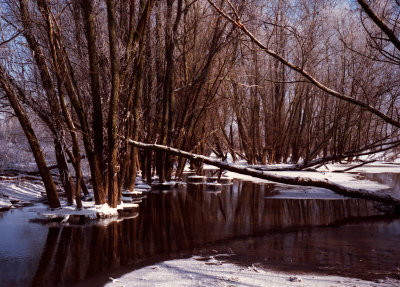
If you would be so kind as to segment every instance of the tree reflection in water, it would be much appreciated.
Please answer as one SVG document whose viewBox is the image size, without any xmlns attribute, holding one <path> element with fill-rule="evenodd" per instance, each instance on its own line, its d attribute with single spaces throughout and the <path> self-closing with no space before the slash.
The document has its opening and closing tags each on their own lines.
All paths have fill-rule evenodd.
<svg viewBox="0 0 400 287">
<path fill-rule="evenodd" d="M 32 286 L 67 286 L 90 277 L 108 273 L 119 268 L 128 266 L 133 269 L 150 260 L 155 261 L 192 254 L 193 250 L 207 246 L 219 246 L 219 248 L 231 248 L 238 254 L 230 260 L 246 263 L 262 262 L 267 267 L 280 266 L 287 269 L 318 268 L 327 272 L 332 265 L 338 270 L 349 267 L 364 270 L 393 270 L 396 260 L 395 256 L 390 257 L 399 248 L 386 237 L 393 233 L 400 235 L 399 221 L 386 222 L 375 208 L 372 202 L 356 199 L 277 199 L 268 197 L 277 193 L 272 184 L 258 184 L 238 181 L 233 185 L 224 187 L 221 192 L 210 192 L 197 188 L 179 189 L 157 194 L 149 194 L 140 207 L 140 213 L 137 218 L 114 222 L 106 226 L 100 225 L 50 227 L 46 243 L 35 277 L 32 282 Z M 350 228 L 346 222 L 355 218 L 362 219 L 367 223 L 353 223 L 355 228 Z M 351 231 L 356 230 L 362 236 L 369 234 L 368 240 L 362 240 Z M 374 253 L 371 258 L 364 251 L 373 249 Z M 338 227 L 320 227 L 330 225 L 342 226 Z M 378 249 L 385 244 L 385 250 Z M 356 248 L 351 243 L 356 242 Z M 362 256 L 365 260 L 359 261 Z"/>
</svg>

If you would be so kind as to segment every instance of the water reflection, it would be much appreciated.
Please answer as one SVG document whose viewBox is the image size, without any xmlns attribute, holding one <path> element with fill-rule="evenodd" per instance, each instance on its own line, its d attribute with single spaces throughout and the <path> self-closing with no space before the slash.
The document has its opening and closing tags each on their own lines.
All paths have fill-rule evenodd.
<svg viewBox="0 0 400 287">
<path fill-rule="evenodd" d="M 29 224 L 28 222 L 26 209 L 17 209 L 4 212 L 0 212 L 1 216 L 0 221 L 0 286 L 28 286 L 34 276 L 38 262 L 42 252 L 46 238 L 47 228 L 43 226 L 35 224 Z"/>
<path fill-rule="evenodd" d="M 397 261 L 393 254 L 398 254 L 400 247 L 391 243 L 392 238 L 386 238 L 387 234 L 399 238 L 400 229 L 398 220 L 387 223 L 375 208 L 373 202 L 359 199 L 337 199 L 333 200 L 313 199 L 277 199 L 268 197 L 276 192 L 273 185 L 265 185 L 246 182 L 236 182 L 232 185 L 224 187 L 220 193 L 204 191 L 200 188 L 187 190 L 180 189 L 148 195 L 141 205 L 139 214 L 137 218 L 112 223 L 107 226 L 96 225 L 88 226 L 58 226 L 49 228 L 45 245 L 38 266 L 30 266 L 36 270 L 33 280 L 19 285 L 46 286 L 67 286 L 88 278 L 106 274 L 124 267 L 135 268 L 151 261 L 156 262 L 164 259 L 190 255 L 195 251 L 204 248 L 224 250 L 233 249 L 237 255 L 229 259 L 248 264 L 257 262 L 268 267 L 296 268 L 302 266 L 311 270 L 318 268 L 325 271 L 332 267 L 349 266 L 363 270 L 375 270 L 377 265 L 392 271 Z M 361 264 L 357 261 L 368 250 L 374 249 L 374 258 Z M 372 222 L 371 226 L 352 221 L 357 218 Z M 381 250 L 381 246 L 387 246 L 385 250 Z M 356 248 L 351 247 L 355 242 Z"/>
<path fill-rule="evenodd" d="M 229 241 L 212 248 L 222 251 L 231 249 L 238 255 L 227 259 L 246 266 L 256 265 L 276 269 L 289 271 L 334 274 L 351 277 L 357 277 L 369 280 L 388 277 L 400 278 L 399 270 L 400 264 L 398 257 L 400 249 L 398 244 L 400 237 L 400 220 L 385 220 L 379 217 L 362 222 L 348 222 L 344 225 L 325 227 L 303 228 L 286 231 L 278 230 L 274 232 L 270 232 L 266 235 L 251 237 L 240 240 Z"/>
</svg>

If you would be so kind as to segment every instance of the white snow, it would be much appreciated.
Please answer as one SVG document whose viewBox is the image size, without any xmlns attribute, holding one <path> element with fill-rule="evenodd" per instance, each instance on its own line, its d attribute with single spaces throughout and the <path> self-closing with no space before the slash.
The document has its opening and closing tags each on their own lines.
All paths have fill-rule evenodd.
<svg viewBox="0 0 400 287">
<path fill-rule="evenodd" d="M 390 187 L 371 180 L 361 179 L 359 175 L 355 173 L 337 172 L 331 172 L 319 171 L 315 172 L 309 171 L 269 171 L 263 173 L 268 174 L 272 174 L 290 178 L 298 178 L 296 177 L 307 178 L 317 180 L 323 180 L 335 183 L 341 185 L 350 189 L 362 189 L 374 192 L 390 189 Z M 272 183 L 269 181 L 253 177 L 246 175 L 238 174 L 233 172 L 227 172 L 226 176 L 233 178 L 249 181 L 261 183 Z M 369 168 L 365 168 L 365 172 L 370 172 Z"/>
<path fill-rule="evenodd" d="M 139 188 L 135 187 L 135 189 L 133 193 L 135 194 L 136 191 L 139 195 L 139 193 L 141 194 L 146 193 L 150 191 L 151 191 L 151 187 L 150 189 L 146 188 L 147 189 Z"/>
<path fill-rule="evenodd" d="M 7 209 L 12 207 L 12 203 L 7 199 L 3 198 L 0 198 L 0 209 L 6 208 Z"/>
<path fill-rule="evenodd" d="M 36 212 L 40 215 L 47 218 L 66 218 L 72 215 L 80 216 L 81 215 L 91 219 L 100 218 L 105 218 L 118 216 L 118 210 L 137 208 L 139 204 L 129 203 L 123 203 L 115 208 L 110 208 L 107 204 L 101 205 L 95 205 L 94 201 L 82 201 L 83 208 L 80 210 L 76 210 L 76 203 L 72 206 L 68 206 L 65 200 L 60 200 L 61 208 L 55 209 L 51 209 L 47 207 L 41 208 L 34 207 L 29 210 Z M 17 202 L 17 205 L 25 204 L 39 200 L 43 198 L 42 194 L 45 194 L 45 189 L 42 183 L 36 183 L 36 181 L 23 181 L 18 178 L 3 178 L 0 182 L 0 209 L 7 209 L 13 207 L 13 202 Z M 130 194 L 138 195 L 142 194 L 142 192 L 137 190 Z"/>
<path fill-rule="evenodd" d="M 350 172 L 355 173 L 355 172 L 360 173 L 400 173 L 400 164 L 389 163 L 381 162 L 376 162 L 368 164 L 356 168 L 351 170 Z M 320 171 L 340 171 L 357 165 L 360 163 L 356 163 L 352 164 L 328 164 L 323 166 L 318 169 Z"/>
<path fill-rule="evenodd" d="M 13 199 L 28 202 L 33 200 L 37 200 L 41 198 L 41 192 L 45 192 L 44 186 L 40 184 L 35 183 L 26 181 L 17 182 L 11 181 L 0 181 L 0 195 L 7 195 L 9 199 Z"/>
<path fill-rule="evenodd" d="M 123 203 L 115 208 L 111 208 L 108 204 L 99 205 L 95 205 L 93 201 L 88 202 L 84 201 L 82 202 L 83 208 L 80 210 L 76 209 L 75 205 L 71 206 L 67 206 L 66 202 L 62 200 L 61 204 L 61 208 L 52 209 L 47 207 L 39 208 L 35 207 L 28 210 L 34 212 L 43 217 L 51 219 L 54 218 L 61 218 L 68 219 L 69 216 L 74 215 L 80 216 L 84 216 L 90 219 L 105 218 L 113 217 L 118 216 L 118 210 L 136 208 L 140 205 L 132 203 Z"/>
<path fill-rule="evenodd" d="M 380 287 L 399 286 L 400 281 L 393 279 L 386 279 L 378 283 L 374 282 L 351 278 L 335 276 L 292 274 L 277 272 L 270 270 L 263 270 L 254 265 L 246 267 L 237 266 L 237 265 L 216 260 L 212 257 L 209 261 L 203 262 L 194 257 L 187 259 L 180 259 L 167 261 L 135 270 L 115 279 L 110 277 L 110 282 L 104 286 L 110 287 L 151 286 L 267 286 L 271 287 L 296 286 L 307 287 L 355 286 L 359 287 L 376 286 Z"/>
<path fill-rule="evenodd" d="M 134 191 L 132 191 L 126 190 L 122 191 L 122 195 L 142 195 L 143 193 L 143 189 L 136 189 L 136 187 Z"/>
<path fill-rule="evenodd" d="M 25 181 L 21 181 L 17 179 L 15 180 L 0 180 L 0 208 L 10 208 L 13 206 L 12 202 L 16 202 L 19 204 L 26 204 L 30 202 L 38 200 L 42 197 L 41 193 L 46 191 L 42 185 L 37 183 Z"/>
<path fill-rule="evenodd" d="M 245 175 L 229 171 L 228 170 L 225 174 L 225 176 L 230 178 L 233 179 L 239 179 L 245 181 L 249 181 L 257 183 L 271 183 L 271 181 L 266 180 L 254 177 L 247 175 Z"/>
<path fill-rule="evenodd" d="M 151 186 L 145 183 L 139 183 L 141 184 L 136 184 L 135 187 L 135 189 L 140 189 L 138 190 L 142 189 L 141 190 L 151 189 Z"/>
<path fill-rule="evenodd" d="M 400 192 L 395 187 L 383 184 L 366 178 L 363 174 L 380 173 L 400 173 L 400 166 L 392 164 L 379 162 L 374 162 L 373 164 L 365 165 L 349 172 L 342 172 L 347 168 L 358 165 L 357 163 L 344 165 L 334 164 L 324 166 L 315 171 L 263 171 L 264 174 L 276 175 L 283 178 L 298 178 L 323 181 L 338 185 L 344 187 L 349 190 L 352 190 L 363 193 L 367 193 L 382 197 L 389 196 L 396 200 L 400 200 Z M 304 187 L 285 185 L 274 183 L 277 187 L 282 186 L 289 187 L 289 190 L 284 188 L 280 194 L 272 197 L 283 198 L 311 198 L 328 199 L 343 198 L 328 190 L 320 189 L 313 187 Z M 273 183 L 273 182 L 227 171 L 226 176 L 252 182 L 261 183 Z M 339 172 L 332 172 L 334 171 L 341 171 Z"/>
<path fill-rule="evenodd" d="M 391 188 L 389 186 L 385 185 L 372 181 L 359 178 L 357 174 L 344 173 L 322 172 L 314 172 L 292 171 L 281 171 L 277 172 L 267 172 L 276 175 L 295 178 L 297 177 L 314 179 L 319 180 L 324 180 L 335 183 L 350 189 L 364 189 L 373 192 L 383 190 Z"/>
</svg>

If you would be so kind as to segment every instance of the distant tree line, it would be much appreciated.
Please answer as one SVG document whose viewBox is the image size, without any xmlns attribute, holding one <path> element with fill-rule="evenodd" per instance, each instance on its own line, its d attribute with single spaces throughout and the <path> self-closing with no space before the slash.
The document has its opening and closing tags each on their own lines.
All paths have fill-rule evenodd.
<svg viewBox="0 0 400 287">
<path fill-rule="evenodd" d="M 36 124 L 45 125 L 54 142 L 54 149 L 63 186 L 70 205 L 76 198 L 77 206 L 81 207 L 81 190 L 86 189 L 81 170 L 82 153 L 89 164 L 96 203 L 116 207 L 121 200 L 122 188 L 133 190 L 138 169 L 149 182 L 156 172 L 161 182 L 181 176 L 187 160 L 165 152 L 141 151 L 127 143 L 127 139 L 170 146 L 189 152 L 208 155 L 213 152 L 220 158 L 244 159 L 250 164 L 295 163 L 303 167 L 316 163 L 355 158 L 361 155 L 395 149 L 399 144 L 399 87 L 400 42 L 398 38 L 400 3 L 394 0 L 376 1 L 331 1 L 297 0 L 293 1 L 163 0 L 118 1 L 110 0 L 2 0 L 1 4 L 0 53 L 0 94 L 19 120 L 28 140 L 45 185 L 51 208 L 60 206 L 56 189 L 34 129 Z"/>
</svg>

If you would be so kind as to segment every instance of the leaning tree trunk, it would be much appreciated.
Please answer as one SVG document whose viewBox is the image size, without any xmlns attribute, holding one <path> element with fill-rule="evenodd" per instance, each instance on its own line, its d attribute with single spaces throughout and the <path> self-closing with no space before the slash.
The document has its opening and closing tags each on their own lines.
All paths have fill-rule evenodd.
<svg viewBox="0 0 400 287">
<path fill-rule="evenodd" d="M 9 77 L 6 73 L 2 66 L 0 66 L 0 84 L 4 91 L 17 117 L 26 136 L 32 151 L 41 176 L 44 183 L 49 204 L 50 208 L 56 208 L 60 207 L 60 204 L 57 192 L 56 186 L 48 168 L 43 154 L 38 140 L 34 132 L 31 124 L 26 112 L 19 102 L 17 95 L 13 88 Z"/>
</svg>

